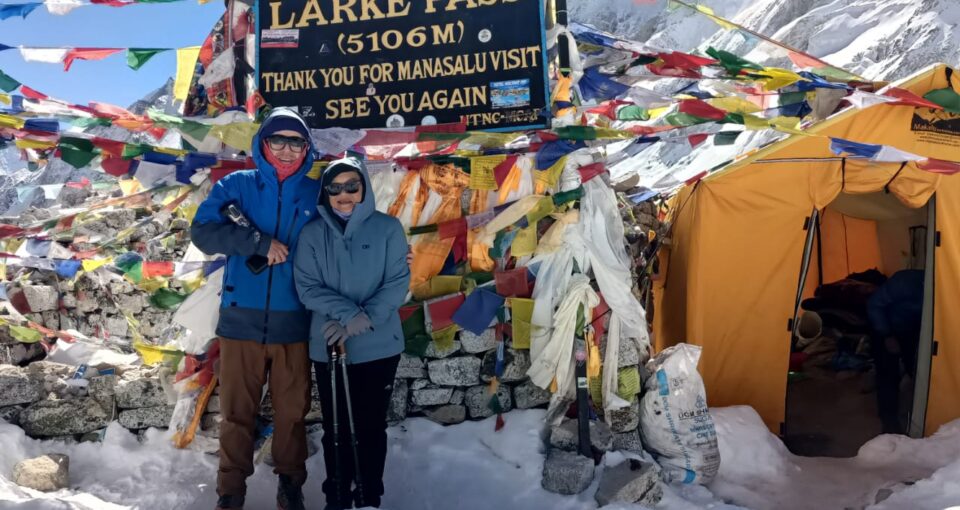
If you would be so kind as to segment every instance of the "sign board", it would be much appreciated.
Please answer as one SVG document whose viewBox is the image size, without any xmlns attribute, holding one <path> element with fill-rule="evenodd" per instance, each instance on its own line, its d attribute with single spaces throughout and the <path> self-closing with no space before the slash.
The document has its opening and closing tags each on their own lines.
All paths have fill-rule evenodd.
<svg viewBox="0 0 960 510">
<path fill-rule="evenodd" d="M 466 121 L 468 129 L 504 129 L 546 126 L 548 95 L 543 8 L 541 0 L 257 0 L 257 68 L 258 90 L 269 105 L 296 107 L 312 127 L 383 128 Z"/>
</svg>

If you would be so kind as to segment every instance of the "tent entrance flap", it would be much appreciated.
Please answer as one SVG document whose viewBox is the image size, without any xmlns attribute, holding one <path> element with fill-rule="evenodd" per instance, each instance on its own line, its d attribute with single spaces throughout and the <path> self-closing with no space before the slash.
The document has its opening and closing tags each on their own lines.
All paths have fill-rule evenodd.
<svg viewBox="0 0 960 510">
<path fill-rule="evenodd" d="M 933 350 L 934 310 L 936 271 L 935 253 L 937 232 L 936 211 L 936 194 L 930 198 L 927 208 L 927 219 L 925 244 L 923 254 L 925 264 L 924 285 L 924 293 L 922 315 L 922 323 L 917 354 L 917 363 L 912 408 L 910 414 L 909 426 L 907 431 L 910 437 L 920 438 L 924 435 L 929 397 Z M 911 238 L 915 231 L 911 228 Z"/>
</svg>

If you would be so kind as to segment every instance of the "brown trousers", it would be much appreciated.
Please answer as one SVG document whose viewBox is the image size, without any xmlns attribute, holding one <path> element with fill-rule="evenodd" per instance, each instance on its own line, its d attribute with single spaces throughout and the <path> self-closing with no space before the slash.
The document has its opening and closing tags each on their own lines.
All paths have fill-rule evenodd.
<svg viewBox="0 0 960 510">
<path fill-rule="evenodd" d="M 307 448 L 304 418 L 311 405 L 311 390 L 310 361 L 307 342 L 288 344 L 262 344 L 257 342 L 221 338 L 219 367 L 220 395 L 222 421 L 220 429 L 220 459 L 217 482 L 217 495 L 245 495 L 247 477 L 254 473 L 253 460 L 256 418 L 260 408 L 263 387 L 268 377 L 275 413 L 272 440 L 272 452 L 275 465 L 275 473 L 289 476 L 296 483 L 301 485 L 307 478 L 306 468 Z"/>
</svg>

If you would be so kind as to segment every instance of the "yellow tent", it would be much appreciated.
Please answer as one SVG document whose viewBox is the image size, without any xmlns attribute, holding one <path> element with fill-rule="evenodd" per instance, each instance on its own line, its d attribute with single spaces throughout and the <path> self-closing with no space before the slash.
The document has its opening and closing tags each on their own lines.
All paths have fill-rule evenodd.
<svg viewBox="0 0 960 510">
<path fill-rule="evenodd" d="M 922 361 L 925 353 L 930 382 L 921 432 L 929 435 L 942 424 L 960 416 L 960 300 L 960 176 L 943 176 L 918 169 L 914 163 L 873 163 L 865 159 L 842 158 L 831 152 L 829 136 L 865 143 L 882 144 L 925 157 L 960 162 L 960 116 L 930 109 L 881 104 L 862 109 L 850 108 L 810 128 L 808 132 L 823 136 L 794 136 L 752 153 L 682 190 L 674 199 L 672 243 L 661 252 L 663 275 L 656 290 L 655 339 L 657 350 L 683 341 L 704 347 L 700 366 L 711 406 L 752 405 L 775 432 L 784 420 L 792 325 L 800 295 L 809 293 L 818 283 L 801 267 L 809 267 L 811 219 L 820 216 L 821 226 L 838 221 L 836 213 L 827 209 L 838 197 L 887 192 L 909 208 L 933 207 L 938 241 L 932 271 L 927 272 L 928 290 L 933 287 L 933 340 L 919 352 Z M 822 270 L 839 274 L 870 267 L 881 258 L 869 221 L 859 227 L 840 218 L 844 228 L 842 239 L 821 239 L 822 250 L 840 254 L 845 267 Z M 952 69 L 937 64 L 895 85 L 921 96 L 931 90 L 947 87 Z M 952 82 L 960 85 L 960 76 L 954 76 Z"/>
</svg>

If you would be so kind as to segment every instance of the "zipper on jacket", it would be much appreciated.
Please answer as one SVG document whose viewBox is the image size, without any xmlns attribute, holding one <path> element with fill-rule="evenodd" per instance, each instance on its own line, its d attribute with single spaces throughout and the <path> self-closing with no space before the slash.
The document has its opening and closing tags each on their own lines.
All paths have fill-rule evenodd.
<svg viewBox="0 0 960 510">
<path fill-rule="evenodd" d="M 271 295 L 273 271 L 273 265 L 270 265 L 268 269 L 268 278 L 266 294 L 265 307 L 264 327 L 262 340 L 262 344 L 266 344 L 267 342 Z M 280 231 L 281 219 L 282 197 L 282 181 L 279 182 L 277 208 L 275 230 L 273 235 L 273 239 L 278 240 L 277 237 Z"/>
</svg>

